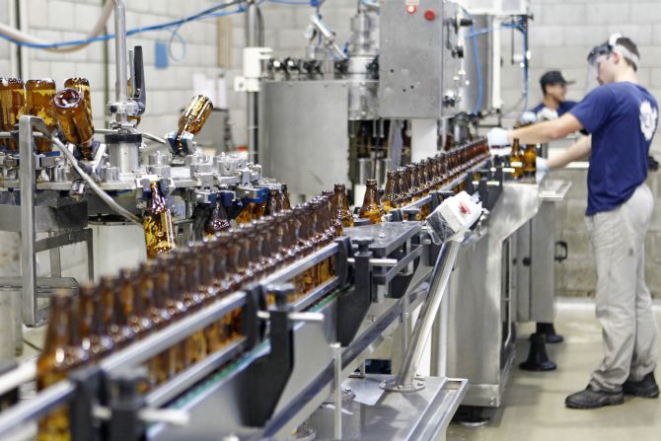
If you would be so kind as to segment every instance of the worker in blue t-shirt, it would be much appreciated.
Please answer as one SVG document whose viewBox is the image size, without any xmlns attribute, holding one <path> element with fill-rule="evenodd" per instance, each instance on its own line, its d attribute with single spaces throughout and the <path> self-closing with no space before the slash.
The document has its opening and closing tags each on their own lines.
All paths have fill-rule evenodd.
<svg viewBox="0 0 661 441">
<path fill-rule="evenodd" d="M 659 351 L 657 330 L 650 293 L 646 285 L 644 272 L 645 238 L 652 216 L 653 196 L 646 183 L 649 149 L 658 124 L 658 105 L 656 99 L 638 83 L 636 73 L 640 65 L 640 56 L 636 45 L 628 38 L 615 34 L 605 43 L 593 49 L 587 59 L 597 72 L 597 79 L 600 85 L 560 118 L 511 131 L 498 128 L 491 131 L 488 136 L 490 145 L 505 146 L 517 137 L 522 144 L 544 143 L 561 138 L 583 128 L 592 135 L 581 139 L 562 154 L 549 160 L 539 159 L 538 170 L 558 169 L 573 161 L 590 156 L 588 175 L 588 201 L 586 221 L 597 268 L 596 314 L 603 328 L 605 358 L 594 372 L 586 389 L 566 397 L 566 405 L 571 408 L 593 408 L 624 403 L 623 394 L 652 398 L 659 397 L 659 389 L 654 377 Z"/>
<path fill-rule="evenodd" d="M 530 110 L 536 115 L 538 121 L 553 120 L 563 115 L 574 106 L 576 102 L 566 100 L 567 86 L 574 83 L 574 81 L 567 81 L 562 75 L 560 71 L 547 71 L 540 79 L 540 83 L 543 95 L 542 102 Z"/>
</svg>

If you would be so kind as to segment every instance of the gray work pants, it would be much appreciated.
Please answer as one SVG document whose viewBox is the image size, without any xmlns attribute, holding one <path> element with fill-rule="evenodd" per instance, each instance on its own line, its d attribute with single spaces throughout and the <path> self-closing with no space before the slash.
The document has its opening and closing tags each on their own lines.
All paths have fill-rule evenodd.
<svg viewBox="0 0 661 441">
<path fill-rule="evenodd" d="M 592 384 L 608 391 L 620 391 L 623 383 L 630 377 L 636 382 L 655 369 L 659 353 L 656 321 L 652 309 L 652 298 L 645 282 L 645 237 L 651 220 L 654 202 L 650 189 L 643 183 L 626 202 L 614 210 L 585 217 L 591 242 L 595 255 L 597 273 L 596 314 L 603 328 L 604 359 L 592 375 Z"/>
</svg>

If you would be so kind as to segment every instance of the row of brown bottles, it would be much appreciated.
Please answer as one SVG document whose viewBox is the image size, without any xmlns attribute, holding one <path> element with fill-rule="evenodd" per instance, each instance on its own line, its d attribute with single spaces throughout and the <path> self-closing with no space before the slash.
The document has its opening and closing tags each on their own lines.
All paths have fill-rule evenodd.
<svg viewBox="0 0 661 441">
<path fill-rule="evenodd" d="M 537 150 L 535 145 L 531 144 L 527 145 L 524 151 L 522 153 L 519 138 L 514 138 L 512 145 L 511 153 L 509 159 L 511 168 L 513 168 L 512 179 L 519 179 L 523 177 L 535 177 L 536 171 Z"/>
<path fill-rule="evenodd" d="M 0 130 L 5 131 L 15 130 L 20 116 L 25 114 L 41 117 L 51 133 L 55 132 L 59 126 L 65 139 L 81 148 L 83 155 L 89 159 L 94 128 L 92 118 L 90 88 L 88 80 L 83 78 L 71 78 L 66 80 L 62 91 L 57 93 L 56 83 L 51 79 L 30 80 L 24 83 L 21 79 L 11 78 L 0 78 Z M 35 143 L 39 153 L 46 153 L 52 150 L 51 142 L 38 138 Z M 10 151 L 17 151 L 18 147 L 15 140 L 3 140 L 1 146 Z"/>
<path fill-rule="evenodd" d="M 388 172 L 384 194 L 379 201 L 377 184 L 375 180 L 367 179 L 367 188 L 363 204 L 359 212 L 360 217 L 369 219 L 372 224 L 380 223 L 383 215 L 388 213 L 394 208 L 402 208 L 428 195 L 431 191 L 439 190 L 479 162 L 489 157 L 489 149 L 486 142 L 475 142 L 448 152 L 444 152 L 430 158 Z M 428 204 L 421 207 L 421 211 L 418 215 L 418 220 L 424 219 L 429 213 L 430 208 Z"/>
<path fill-rule="evenodd" d="M 261 202 L 251 202 L 244 208 L 236 219 L 237 224 L 247 224 L 252 221 L 257 220 L 265 216 L 272 216 L 281 211 L 291 209 L 290 199 L 286 183 L 281 185 L 280 191 L 276 188 L 270 188 L 267 196 L 265 200 Z"/>
</svg>

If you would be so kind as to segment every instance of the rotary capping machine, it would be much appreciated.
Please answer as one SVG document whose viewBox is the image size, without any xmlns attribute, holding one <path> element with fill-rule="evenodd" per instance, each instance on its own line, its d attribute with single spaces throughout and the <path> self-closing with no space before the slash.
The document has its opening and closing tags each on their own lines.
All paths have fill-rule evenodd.
<svg viewBox="0 0 661 441">
<path fill-rule="evenodd" d="M 0 414 L 0 439 L 21 439 L 32 434 L 33 423 L 59 405 L 68 404 L 72 440 L 149 440 L 286 439 L 304 439 L 314 433 L 321 439 L 439 439 L 466 392 L 467 382 L 442 375 L 424 378 L 416 375 L 461 243 L 481 230 L 482 207 L 474 201 L 495 201 L 502 188 L 502 174 L 492 175 L 490 160 L 484 160 L 463 171 L 455 181 L 411 205 L 391 211 L 386 222 L 376 225 L 361 225 L 346 229 L 343 237 L 267 277 L 119 351 L 94 366 L 71 373 L 69 378 L 38 393 L 35 398 L 16 404 Z M 142 396 L 136 391 L 145 374 L 141 367 L 150 358 L 237 309 L 243 306 L 242 337 Z M 367 375 L 361 367 L 374 350 L 403 326 L 404 354 L 402 368 L 396 376 Z M 334 257 L 336 275 L 299 300 L 288 302 L 293 287 L 285 283 L 318 263 Z M 10 393 L 20 382 L 21 367 L 0 377 L 0 395 Z M 414 220 L 420 206 L 429 203 L 434 210 L 427 223 Z M 421 308 L 414 328 L 410 330 L 412 311 Z M 475 194 L 453 196 L 460 185 Z M 275 305 L 267 306 L 266 295 L 275 296 Z M 474 188 L 472 183 L 477 172 L 483 176 Z"/>
<path fill-rule="evenodd" d="M 94 280 L 92 231 L 89 227 L 89 218 L 118 219 L 142 225 L 138 215 L 149 196 L 149 181 L 158 181 L 160 189 L 174 205 L 184 207 L 175 220 L 175 225 L 192 226 L 193 209 L 200 204 L 212 205 L 219 197 L 230 212 L 239 210 L 249 202 L 263 202 L 267 196 L 269 187 L 280 187 L 275 181 L 263 179 L 261 167 L 235 155 L 207 155 L 196 149 L 192 134 L 171 132 L 164 138 L 137 131 L 135 122 L 146 110 L 146 87 L 141 46 L 127 52 L 124 0 L 114 0 L 114 16 L 116 35 L 117 80 L 114 101 L 107 104 L 111 129 L 97 129 L 95 134 L 103 136 L 103 142 L 94 141 L 93 157 L 80 160 L 76 146 L 63 144 L 57 137 L 51 139 L 45 123 L 37 117 L 26 115 L 21 117 L 16 132 L 0 133 L 0 137 L 17 139 L 19 151 L 0 153 L 0 230 L 21 233 L 22 249 L 22 276 L 1 280 L 2 287 L 22 291 L 21 310 L 16 312 L 27 326 L 36 326 L 44 322 L 47 312 L 38 299 L 48 296 L 54 288 L 76 288 L 77 282 L 72 278 L 61 278 L 59 247 L 84 241 L 87 245 L 88 278 Z M 52 277 L 36 278 L 35 252 L 50 251 Z M 35 153 L 34 139 L 45 139 L 53 141 L 53 152 L 47 155 Z M 167 146 L 171 152 L 157 151 L 148 155 L 143 153 L 147 142 Z M 36 233 L 49 232 L 48 238 L 36 240 Z M 127 85 L 130 77 L 130 84 L 136 85 L 129 94 Z"/>
</svg>

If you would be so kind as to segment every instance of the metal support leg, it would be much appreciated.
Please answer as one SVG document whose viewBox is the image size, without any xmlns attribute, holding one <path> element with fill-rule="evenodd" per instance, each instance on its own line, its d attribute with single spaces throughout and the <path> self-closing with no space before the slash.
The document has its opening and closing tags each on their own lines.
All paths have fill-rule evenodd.
<svg viewBox="0 0 661 441">
<path fill-rule="evenodd" d="M 340 342 L 331 344 L 334 355 L 334 404 L 335 408 L 334 413 L 334 440 L 342 440 L 342 360 L 342 350 Z"/>
<path fill-rule="evenodd" d="M 442 300 L 446 291 L 447 286 L 461 243 L 451 241 L 444 244 L 438 257 L 431 277 L 429 297 L 423 306 L 416 324 L 410 344 L 407 350 L 402 368 L 395 382 L 386 384 L 385 389 L 392 391 L 407 392 L 419 390 L 425 386 L 420 382 L 413 382 L 427 341 Z"/>
</svg>

